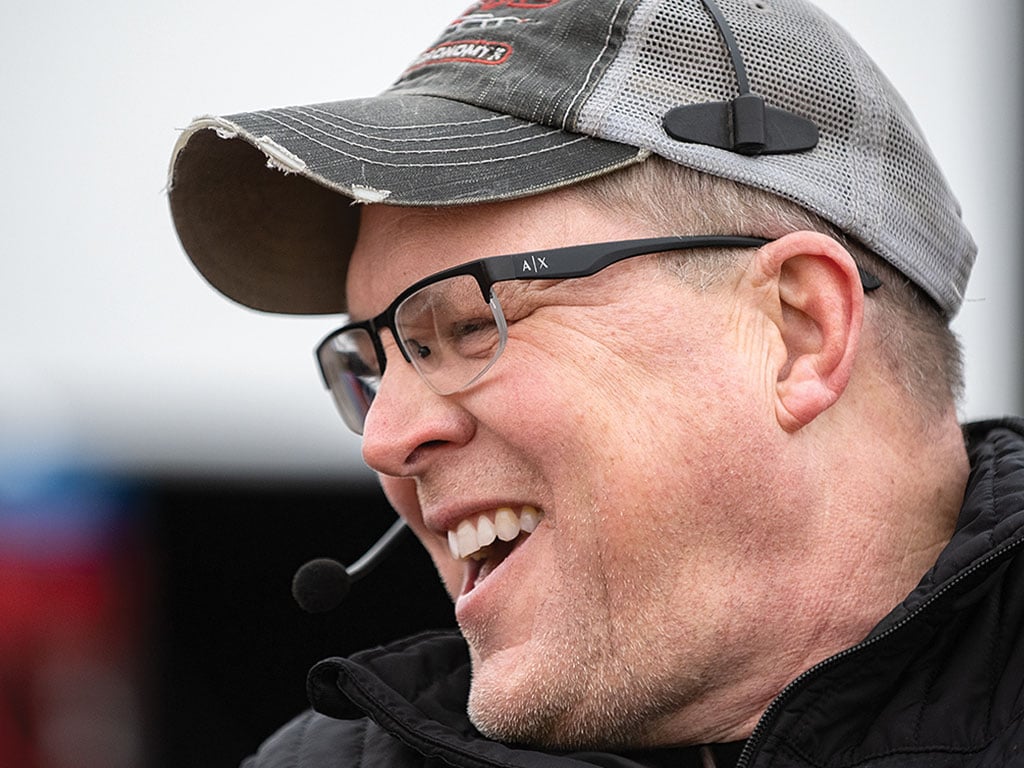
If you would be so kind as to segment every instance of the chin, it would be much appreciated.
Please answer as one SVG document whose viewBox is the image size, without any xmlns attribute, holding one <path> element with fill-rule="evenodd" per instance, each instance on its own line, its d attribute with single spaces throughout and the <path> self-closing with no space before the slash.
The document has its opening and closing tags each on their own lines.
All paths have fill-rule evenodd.
<svg viewBox="0 0 1024 768">
<path fill-rule="evenodd" d="M 649 724 L 646 712 L 631 711 L 621 695 L 610 690 L 595 691 L 583 682 L 587 679 L 585 670 L 553 672 L 536 668 L 544 665 L 527 665 L 529 670 L 519 667 L 514 676 L 478 674 L 474 669 L 468 709 L 471 722 L 485 736 L 502 742 L 556 750 L 625 748 L 645 744 L 644 734 Z"/>
</svg>

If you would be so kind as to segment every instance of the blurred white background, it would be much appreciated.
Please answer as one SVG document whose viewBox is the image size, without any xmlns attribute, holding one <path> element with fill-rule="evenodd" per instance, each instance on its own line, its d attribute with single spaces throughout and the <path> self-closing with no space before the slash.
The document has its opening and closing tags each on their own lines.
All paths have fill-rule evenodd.
<svg viewBox="0 0 1024 768">
<path fill-rule="evenodd" d="M 363 96 L 380 90 L 469 3 L 465 0 L 346 3 L 298 0 L 285 4 L 254 0 L 241 5 L 181 0 L 160 4 L 105 0 L 86 3 L 5 3 L 0 12 L 0 93 L 3 97 L 0 249 L 0 468 L 58 459 L 121 472 L 367 477 L 355 438 L 348 436 L 321 386 L 313 364 L 312 345 L 337 324 L 335 318 L 285 318 L 246 311 L 215 293 L 198 277 L 180 249 L 170 222 L 164 188 L 167 162 L 178 131 L 194 116 Z M 1004 0 L 822 0 L 821 5 L 845 24 L 887 71 L 914 109 L 957 192 L 981 250 L 979 261 L 957 324 L 968 351 L 967 419 L 1021 410 L 1022 331 L 1021 204 L 1021 4 Z"/>
</svg>

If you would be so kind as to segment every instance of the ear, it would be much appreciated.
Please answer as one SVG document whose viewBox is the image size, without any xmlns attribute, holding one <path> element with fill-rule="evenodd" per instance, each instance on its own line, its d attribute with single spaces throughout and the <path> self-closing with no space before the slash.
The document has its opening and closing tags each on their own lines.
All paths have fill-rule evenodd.
<svg viewBox="0 0 1024 768">
<path fill-rule="evenodd" d="M 819 233 L 804 231 L 789 234 L 764 246 L 755 258 L 766 287 L 770 288 L 776 309 L 773 314 L 785 352 L 784 365 L 778 370 L 775 391 L 776 414 L 782 428 L 791 433 L 807 425 L 836 402 L 846 389 L 855 361 L 863 315 L 864 295 L 857 268 L 850 253 L 834 239 Z"/>
</svg>

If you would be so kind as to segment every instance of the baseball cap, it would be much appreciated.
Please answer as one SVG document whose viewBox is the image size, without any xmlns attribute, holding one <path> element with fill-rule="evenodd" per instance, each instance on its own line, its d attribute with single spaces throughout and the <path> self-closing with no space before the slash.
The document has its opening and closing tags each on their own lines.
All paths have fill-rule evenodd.
<svg viewBox="0 0 1024 768">
<path fill-rule="evenodd" d="M 924 290 L 948 317 L 958 312 L 976 250 L 957 203 L 908 107 L 881 71 L 841 27 L 805 0 L 482 0 L 452 21 L 382 94 L 367 98 L 198 118 L 183 131 L 173 151 L 168 184 L 171 213 L 183 247 L 199 271 L 216 289 L 244 305 L 270 312 L 312 314 L 345 312 L 344 279 L 358 224 L 358 204 L 449 206 L 513 199 L 571 185 L 659 155 L 684 166 L 774 193 L 807 208 L 884 258 Z"/>
</svg>

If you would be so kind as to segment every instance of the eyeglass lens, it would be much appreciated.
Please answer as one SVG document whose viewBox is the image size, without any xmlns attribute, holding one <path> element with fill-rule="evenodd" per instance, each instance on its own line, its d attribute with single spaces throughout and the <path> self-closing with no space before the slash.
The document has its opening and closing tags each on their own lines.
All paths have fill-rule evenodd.
<svg viewBox="0 0 1024 768">
<path fill-rule="evenodd" d="M 432 389 L 439 394 L 450 394 L 463 388 L 473 381 L 490 365 L 503 345 L 504 320 L 493 294 L 491 305 L 484 303 L 476 280 L 468 275 L 459 275 L 427 286 L 409 297 L 398 306 L 395 315 L 395 323 L 401 343 L 415 368 Z"/>
<path fill-rule="evenodd" d="M 382 372 L 379 365 L 374 342 L 368 330 L 361 328 L 351 328 L 327 338 L 318 351 L 319 361 L 334 402 L 348 427 L 358 434 L 362 434 L 364 419 L 377 390 Z"/>
<path fill-rule="evenodd" d="M 419 374 L 432 390 L 443 395 L 450 394 L 468 386 L 486 372 L 501 353 L 508 334 L 498 298 L 492 294 L 490 303 L 485 303 L 475 278 L 468 275 L 459 275 L 427 285 L 407 298 L 396 308 L 394 319 L 397 341 Z M 338 409 L 349 427 L 361 435 L 365 418 L 379 385 L 383 362 L 378 360 L 376 347 L 369 332 L 362 328 L 349 328 L 329 339 L 320 349 L 320 362 Z"/>
</svg>

